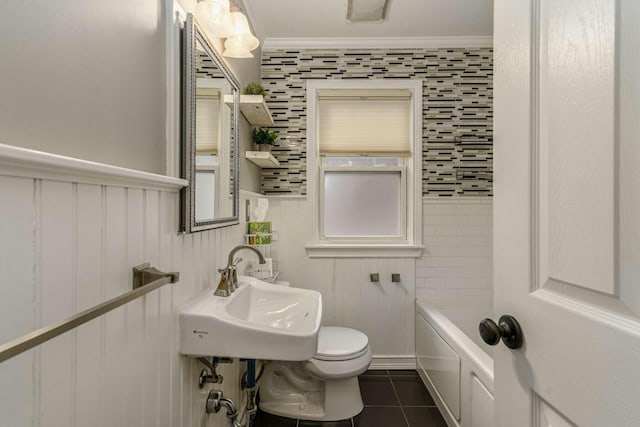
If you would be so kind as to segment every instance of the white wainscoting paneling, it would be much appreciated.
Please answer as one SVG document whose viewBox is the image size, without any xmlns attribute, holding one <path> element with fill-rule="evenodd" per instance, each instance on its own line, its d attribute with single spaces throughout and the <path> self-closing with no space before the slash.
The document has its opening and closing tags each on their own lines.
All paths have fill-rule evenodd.
<svg viewBox="0 0 640 427">
<path fill-rule="evenodd" d="M 148 261 L 161 270 L 181 272 L 179 284 L 168 285 L 0 365 L 0 426 L 168 426 L 228 426 L 225 414 L 207 416 L 203 410 L 208 389 L 202 391 L 197 388 L 197 375 L 202 368 L 199 363 L 178 354 L 177 313 L 182 304 L 205 287 L 215 286 L 218 267 L 223 266 L 230 248 L 241 243 L 246 224 L 183 236 L 177 234 L 179 205 L 177 189 L 142 188 L 139 180 L 130 187 L 116 184 L 107 185 L 11 175 L 8 169 L 0 169 L 0 272 L 3 280 L 0 290 L 0 342 L 4 343 L 37 328 L 59 320 L 130 290 L 132 266 Z M 242 406 L 238 384 L 242 368 L 238 360 L 220 370 L 225 374 L 223 392 Z"/>
<path fill-rule="evenodd" d="M 278 240 L 272 244 L 273 256 L 279 270 L 281 279 L 290 281 L 292 286 L 320 291 L 323 298 L 323 325 L 352 327 L 366 333 L 374 354 L 374 364 L 386 368 L 406 368 L 415 364 L 414 337 L 415 264 L 415 258 L 367 258 L 365 253 L 362 258 L 309 258 L 305 251 L 305 244 L 313 241 L 312 214 L 312 204 L 307 200 L 269 198 L 270 207 L 267 219 L 272 221 L 272 229 L 278 231 Z M 391 273 L 400 273 L 402 282 L 398 284 L 391 283 Z M 370 283 L 369 273 L 379 273 L 380 283 Z"/>
</svg>

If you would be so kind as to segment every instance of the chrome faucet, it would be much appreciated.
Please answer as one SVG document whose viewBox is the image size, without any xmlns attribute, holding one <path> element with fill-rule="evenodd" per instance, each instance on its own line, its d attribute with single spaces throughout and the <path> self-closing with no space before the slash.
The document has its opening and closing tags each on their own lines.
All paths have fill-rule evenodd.
<svg viewBox="0 0 640 427">
<path fill-rule="evenodd" d="M 234 260 L 235 253 L 244 249 L 250 250 L 256 253 L 259 259 L 259 264 L 264 264 L 266 261 L 262 253 L 254 247 L 247 245 L 240 245 L 233 248 L 229 253 L 227 266 L 223 269 L 217 270 L 221 273 L 220 281 L 214 295 L 219 296 L 226 297 L 236 290 L 237 286 L 237 263 L 241 261 L 241 258 Z"/>
</svg>

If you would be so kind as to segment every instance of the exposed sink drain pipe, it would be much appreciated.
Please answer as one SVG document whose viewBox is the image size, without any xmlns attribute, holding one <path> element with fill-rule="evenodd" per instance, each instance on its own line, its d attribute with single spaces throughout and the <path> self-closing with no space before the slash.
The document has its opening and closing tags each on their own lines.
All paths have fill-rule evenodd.
<svg viewBox="0 0 640 427">
<path fill-rule="evenodd" d="M 245 424 L 238 421 L 238 411 L 234 402 L 230 399 L 223 396 L 222 390 L 211 390 L 207 398 L 206 405 L 206 411 L 208 414 L 213 413 L 218 413 L 223 406 L 227 412 L 227 417 L 232 427 L 246 427 Z M 246 418 L 250 421 L 250 416 Z"/>
<path fill-rule="evenodd" d="M 208 414 L 219 412 L 221 408 L 225 408 L 231 427 L 247 427 L 251 426 L 253 418 L 257 410 L 256 402 L 255 402 L 257 391 L 257 383 L 264 369 L 264 366 L 256 378 L 256 360 L 252 359 L 247 359 L 247 370 L 244 375 L 241 382 L 241 388 L 247 390 L 247 403 L 245 412 L 241 420 L 238 420 L 239 411 L 236 405 L 231 399 L 224 396 L 222 390 L 211 390 L 207 397 L 205 409 Z M 212 370 L 213 374 L 206 377 L 211 378 L 220 377 L 220 381 L 204 381 L 211 383 L 222 383 L 222 378 Z M 214 358 L 214 364 L 204 363 L 211 368 L 215 366 L 218 358 Z M 203 363 L 206 361 L 200 359 Z"/>
</svg>

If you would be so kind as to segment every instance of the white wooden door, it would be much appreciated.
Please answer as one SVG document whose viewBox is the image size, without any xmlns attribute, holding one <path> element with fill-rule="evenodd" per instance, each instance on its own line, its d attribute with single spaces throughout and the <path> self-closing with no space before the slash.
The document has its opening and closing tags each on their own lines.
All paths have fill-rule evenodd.
<svg viewBox="0 0 640 427">
<path fill-rule="evenodd" d="M 520 350 L 510 350 L 499 343 L 495 358 L 496 424 L 501 427 L 578 426 L 619 427 L 640 425 L 640 0 L 495 0 L 495 255 L 496 315 L 512 314 L 522 325 L 525 342 Z"/>
</svg>

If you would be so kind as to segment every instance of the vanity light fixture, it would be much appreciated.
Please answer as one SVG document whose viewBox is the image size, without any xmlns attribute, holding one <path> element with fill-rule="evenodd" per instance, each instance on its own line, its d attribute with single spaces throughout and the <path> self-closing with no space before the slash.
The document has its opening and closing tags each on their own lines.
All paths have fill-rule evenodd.
<svg viewBox="0 0 640 427">
<path fill-rule="evenodd" d="M 254 56 L 250 51 L 256 49 L 259 45 L 259 41 L 251 32 L 246 16 L 239 10 L 233 10 L 231 13 L 233 24 L 233 28 L 226 40 L 224 45 L 225 49 L 222 56 L 237 58 L 249 58 Z"/>
<path fill-rule="evenodd" d="M 250 52 L 259 46 L 259 41 L 251 32 L 248 21 L 246 17 L 234 2 L 230 0 L 202 0 L 197 3 L 194 13 L 209 35 L 218 38 L 227 38 L 225 39 L 223 56 L 235 58 L 249 58 L 255 56 Z"/>
<path fill-rule="evenodd" d="M 383 21 L 386 17 L 386 13 L 388 6 L 389 0 L 348 0 L 347 12 L 347 16 L 346 18 L 348 22 L 370 22 Z"/>
<path fill-rule="evenodd" d="M 198 18 L 198 21 L 204 26 L 209 34 L 214 37 L 225 38 L 229 36 L 233 29 L 233 18 L 230 11 L 230 0 L 204 0 L 197 3 L 194 13 Z"/>
</svg>

